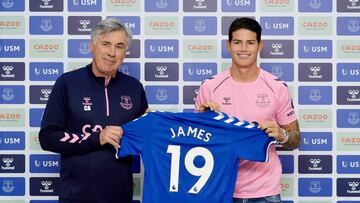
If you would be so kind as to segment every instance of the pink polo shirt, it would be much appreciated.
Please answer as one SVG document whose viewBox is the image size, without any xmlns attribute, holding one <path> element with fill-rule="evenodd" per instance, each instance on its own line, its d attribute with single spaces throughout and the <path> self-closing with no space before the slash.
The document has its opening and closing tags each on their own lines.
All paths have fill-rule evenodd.
<svg viewBox="0 0 360 203">
<path fill-rule="evenodd" d="M 296 120 L 296 117 L 288 88 L 283 82 L 264 70 L 260 69 L 260 73 L 258 77 L 255 81 L 248 83 L 242 83 L 234 81 L 231 76 L 229 69 L 207 80 L 201 86 L 196 101 L 196 108 L 206 101 L 211 101 L 216 102 L 220 105 L 221 111 L 247 121 L 255 121 L 259 123 L 273 120 L 277 121 L 279 125 L 283 125 L 288 124 Z M 249 198 L 264 197 L 281 193 L 280 182 L 282 171 L 281 164 L 274 145 L 272 145 L 269 151 L 269 162 L 256 162 L 244 160 L 240 160 L 235 190 L 233 196 L 237 198 Z"/>
</svg>

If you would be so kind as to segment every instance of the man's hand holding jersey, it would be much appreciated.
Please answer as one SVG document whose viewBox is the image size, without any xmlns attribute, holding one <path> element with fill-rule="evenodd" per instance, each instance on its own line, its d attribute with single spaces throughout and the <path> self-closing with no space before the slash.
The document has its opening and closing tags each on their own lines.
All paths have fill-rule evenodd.
<svg viewBox="0 0 360 203">
<path fill-rule="evenodd" d="M 119 126 L 108 126 L 100 132 L 100 144 L 103 145 L 108 143 L 115 147 L 115 149 L 118 149 L 120 146 L 120 140 L 122 137 L 123 133 L 123 129 Z M 149 108 L 148 107 L 144 113 L 152 112 L 151 111 L 151 109 Z"/>
<path fill-rule="evenodd" d="M 112 145 L 113 146 L 117 149 L 120 147 L 120 140 L 122 136 L 123 132 L 122 128 L 118 126 L 106 126 L 106 128 L 101 131 L 100 134 L 99 140 L 101 145 L 107 144 L 107 143 Z"/>
<path fill-rule="evenodd" d="M 297 120 L 289 124 L 280 127 L 276 121 L 272 121 L 264 122 L 259 124 L 260 129 L 265 131 L 269 136 L 269 137 L 273 137 L 281 144 L 286 148 L 291 149 L 295 149 L 299 146 L 300 142 L 300 132 L 298 122 Z M 196 110 L 199 112 L 203 112 L 208 110 L 212 110 L 216 112 L 220 112 L 221 110 L 219 104 L 215 102 L 211 101 L 206 101 L 206 102 L 200 105 Z"/>
</svg>

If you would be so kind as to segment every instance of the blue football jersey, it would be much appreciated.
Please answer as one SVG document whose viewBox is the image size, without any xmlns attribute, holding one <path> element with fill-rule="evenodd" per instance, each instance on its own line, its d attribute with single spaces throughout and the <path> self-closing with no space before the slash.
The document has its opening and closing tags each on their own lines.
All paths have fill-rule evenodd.
<svg viewBox="0 0 360 203">
<path fill-rule="evenodd" d="M 201 113 L 192 113 L 150 112 L 141 117 L 122 126 L 124 132 L 121 142 L 121 148 L 117 151 L 116 157 L 141 154 L 144 166 L 144 178 L 143 203 L 223 203 L 232 202 L 232 196 L 235 184 L 239 159 L 245 159 L 255 161 L 268 161 L 267 151 L 271 143 L 275 143 L 274 139 L 269 137 L 264 131 L 260 130 L 256 124 L 241 120 L 223 113 L 216 113 L 212 111 Z"/>
</svg>

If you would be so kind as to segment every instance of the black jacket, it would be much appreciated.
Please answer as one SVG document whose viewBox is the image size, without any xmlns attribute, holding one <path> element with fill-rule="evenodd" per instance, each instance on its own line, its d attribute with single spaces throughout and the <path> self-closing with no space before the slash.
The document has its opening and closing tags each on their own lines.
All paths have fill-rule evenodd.
<svg viewBox="0 0 360 203">
<path fill-rule="evenodd" d="M 96 77 L 91 70 L 91 64 L 85 67 L 77 70 L 65 73 L 58 78 L 53 88 L 43 116 L 39 138 L 41 146 L 44 150 L 60 153 L 61 157 L 61 165 L 59 190 L 60 202 L 93 203 L 131 203 L 133 192 L 132 167 L 132 157 L 126 157 L 119 160 L 115 159 L 115 148 L 109 144 L 101 146 L 99 142 L 100 131 L 108 125 L 115 125 L 119 126 L 136 118 L 143 114 L 148 107 L 148 105 L 142 84 L 134 78 L 118 72 L 115 78 L 111 78 L 109 82 L 105 85 L 105 78 Z"/>
</svg>

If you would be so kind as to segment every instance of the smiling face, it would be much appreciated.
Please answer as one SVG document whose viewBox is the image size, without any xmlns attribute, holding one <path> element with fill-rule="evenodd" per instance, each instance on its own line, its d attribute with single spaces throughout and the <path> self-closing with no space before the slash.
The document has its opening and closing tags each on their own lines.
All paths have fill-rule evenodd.
<svg viewBox="0 0 360 203">
<path fill-rule="evenodd" d="M 232 34 L 232 40 L 229 42 L 228 40 L 227 47 L 229 52 L 230 52 L 232 59 L 232 66 L 235 68 L 257 68 L 257 58 L 258 54 L 261 50 L 263 47 L 263 43 L 257 41 L 257 34 L 254 32 L 250 30 L 246 29 L 241 29 L 234 31 Z"/>
<path fill-rule="evenodd" d="M 113 31 L 99 35 L 96 39 L 96 42 L 90 41 L 90 49 L 93 55 L 92 70 L 95 75 L 99 77 L 114 77 L 120 65 L 122 64 L 126 54 L 127 42 L 127 37 L 125 32 L 121 30 L 116 30 L 118 31 Z"/>
</svg>

